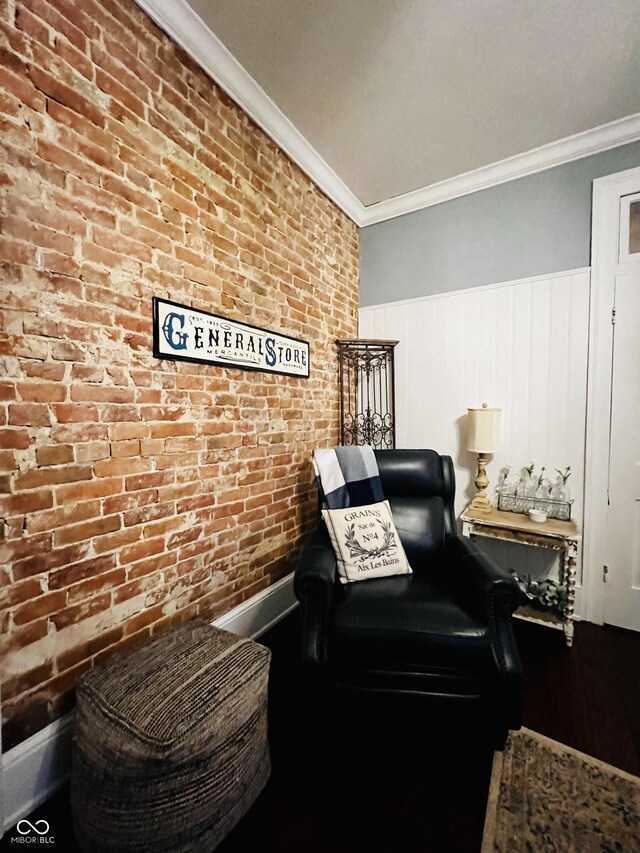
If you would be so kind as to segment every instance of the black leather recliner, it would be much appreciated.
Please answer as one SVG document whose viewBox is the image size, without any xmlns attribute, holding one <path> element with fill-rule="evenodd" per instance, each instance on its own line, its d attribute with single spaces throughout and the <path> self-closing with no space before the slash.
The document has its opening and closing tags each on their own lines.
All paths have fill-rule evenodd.
<svg viewBox="0 0 640 853">
<path fill-rule="evenodd" d="M 452 459 L 430 450 L 388 450 L 375 452 L 385 498 L 389 500 L 396 526 L 414 574 L 341 584 L 330 539 L 322 520 L 303 550 L 295 572 L 295 591 L 301 605 L 302 655 L 305 673 L 316 683 L 357 690 L 438 698 L 485 708 L 496 747 L 502 748 L 509 730 L 521 727 L 522 676 L 512 629 L 512 614 L 520 600 L 520 590 L 511 575 L 482 553 L 474 542 L 457 534 L 454 510 L 455 481 Z"/>
</svg>

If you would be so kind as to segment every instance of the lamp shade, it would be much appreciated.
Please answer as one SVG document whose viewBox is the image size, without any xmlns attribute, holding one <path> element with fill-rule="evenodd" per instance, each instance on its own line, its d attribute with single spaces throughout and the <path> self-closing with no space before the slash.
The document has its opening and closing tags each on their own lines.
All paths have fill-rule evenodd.
<svg viewBox="0 0 640 853">
<path fill-rule="evenodd" d="M 468 421 L 467 450 L 476 453 L 492 453 L 498 450 L 500 446 L 500 424 L 501 408 L 489 408 L 485 403 L 481 408 L 468 408 Z"/>
</svg>

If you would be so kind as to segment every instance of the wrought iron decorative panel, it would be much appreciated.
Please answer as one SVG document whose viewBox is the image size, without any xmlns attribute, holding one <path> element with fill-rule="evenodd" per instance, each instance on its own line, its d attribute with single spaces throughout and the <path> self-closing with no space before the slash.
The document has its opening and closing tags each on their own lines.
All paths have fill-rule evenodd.
<svg viewBox="0 0 640 853">
<path fill-rule="evenodd" d="M 339 354 L 341 445 L 370 445 L 376 449 L 390 449 L 395 447 L 395 397 L 394 348 L 399 341 L 361 340 L 342 341 L 337 342 Z"/>
</svg>

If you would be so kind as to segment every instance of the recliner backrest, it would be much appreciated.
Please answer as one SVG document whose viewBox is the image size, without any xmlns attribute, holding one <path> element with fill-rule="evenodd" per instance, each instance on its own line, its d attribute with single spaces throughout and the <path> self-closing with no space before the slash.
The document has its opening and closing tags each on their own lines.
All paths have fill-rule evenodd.
<svg viewBox="0 0 640 853">
<path fill-rule="evenodd" d="M 455 485 L 452 460 L 447 456 L 440 456 L 435 450 L 375 450 L 383 492 L 391 507 L 395 524 L 411 565 L 415 569 L 427 564 L 441 550 L 446 535 L 456 532 L 453 504 Z"/>
</svg>

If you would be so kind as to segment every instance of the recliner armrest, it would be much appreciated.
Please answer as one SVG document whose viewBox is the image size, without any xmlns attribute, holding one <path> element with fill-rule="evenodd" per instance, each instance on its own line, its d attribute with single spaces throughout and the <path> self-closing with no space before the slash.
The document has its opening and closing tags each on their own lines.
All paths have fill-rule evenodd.
<svg viewBox="0 0 640 853">
<path fill-rule="evenodd" d="M 337 562 L 328 532 L 324 524 L 320 524 L 312 534 L 303 547 L 295 570 L 294 581 L 294 589 L 299 601 L 304 594 L 305 588 L 310 581 L 315 581 L 330 588 L 332 593 L 336 579 L 337 569 Z"/>
<path fill-rule="evenodd" d="M 482 595 L 485 602 L 498 594 L 505 599 L 511 613 L 521 604 L 521 591 L 514 577 L 487 555 L 469 538 L 457 534 L 446 537 L 444 548 L 443 558 L 450 581 L 460 581 L 459 589 L 474 590 Z"/>
<path fill-rule="evenodd" d="M 522 600 L 522 593 L 514 577 L 479 549 L 473 541 L 460 535 L 446 537 L 443 556 L 444 570 L 449 581 L 470 609 L 481 607 L 490 627 L 494 659 L 498 670 L 502 674 L 501 687 L 502 696 L 499 705 L 507 713 L 506 722 L 509 728 L 518 729 L 521 724 L 523 695 L 522 680 L 522 669 L 512 628 L 512 615 Z"/>
<path fill-rule="evenodd" d="M 337 571 L 336 557 L 327 530 L 323 525 L 319 525 L 303 548 L 296 567 L 294 577 L 294 591 L 301 605 L 302 617 L 302 648 L 301 653 L 303 665 L 307 672 L 318 673 L 327 661 L 327 632 L 329 615 L 332 607 Z"/>
</svg>

